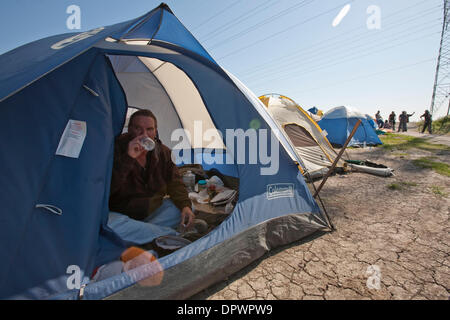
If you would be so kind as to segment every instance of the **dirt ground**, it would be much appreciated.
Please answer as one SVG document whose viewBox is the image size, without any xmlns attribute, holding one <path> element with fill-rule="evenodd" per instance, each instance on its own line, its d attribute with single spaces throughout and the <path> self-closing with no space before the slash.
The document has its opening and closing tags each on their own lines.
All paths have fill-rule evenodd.
<svg viewBox="0 0 450 320">
<path fill-rule="evenodd" d="M 412 163 L 413 159 L 431 155 L 450 165 L 450 155 L 449 151 L 431 152 L 414 149 L 406 151 L 386 151 L 382 148 L 348 149 L 349 158 L 356 160 L 368 160 L 386 165 L 394 169 L 394 176 L 388 178 L 354 172 L 330 177 L 323 188 L 320 195 L 336 231 L 311 237 L 274 250 L 232 276 L 228 279 L 211 287 L 196 295 L 192 299 L 222 300 L 273 299 L 428 299 L 450 299 L 450 226 L 449 222 L 450 204 L 450 178 L 428 169 L 419 168 Z M 399 189 L 388 188 L 393 184 L 398 185 Z"/>
</svg>

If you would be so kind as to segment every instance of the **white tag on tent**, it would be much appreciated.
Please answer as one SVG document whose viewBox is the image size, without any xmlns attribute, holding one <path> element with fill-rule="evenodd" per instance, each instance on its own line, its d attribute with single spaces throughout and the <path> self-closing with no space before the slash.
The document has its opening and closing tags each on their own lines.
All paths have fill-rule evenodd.
<svg viewBox="0 0 450 320">
<path fill-rule="evenodd" d="M 78 158 L 85 139 L 87 130 L 87 126 L 85 121 L 69 120 L 64 131 L 55 154 L 58 155 L 74 158 Z"/>
<path fill-rule="evenodd" d="M 326 137 L 328 134 L 326 130 L 322 130 L 321 134 L 322 134 L 323 137 Z"/>
</svg>

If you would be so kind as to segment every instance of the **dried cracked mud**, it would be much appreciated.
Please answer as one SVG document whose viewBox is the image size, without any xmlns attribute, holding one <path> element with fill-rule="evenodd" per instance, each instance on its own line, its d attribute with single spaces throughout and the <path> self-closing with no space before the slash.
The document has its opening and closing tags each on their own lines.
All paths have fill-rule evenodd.
<svg viewBox="0 0 450 320">
<path fill-rule="evenodd" d="M 274 250 L 227 279 L 195 295 L 192 299 L 224 300 L 321 299 L 331 300 L 354 299 L 441 299 L 448 300 L 450 296 L 450 226 L 449 222 L 450 204 L 450 179 L 431 170 L 418 168 L 411 161 L 416 158 L 431 155 L 425 151 L 414 150 L 405 152 L 387 151 L 380 148 L 350 149 L 346 154 L 352 159 L 371 161 L 384 164 L 394 169 L 394 176 L 387 178 L 356 172 L 330 177 L 321 191 L 321 198 L 336 230 L 329 233 L 317 234 L 309 238 Z M 450 163 L 450 155 L 447 151 L 434 154 L 441 162 Z M 401 186 L 397 191 L 387 187 L 394 183 Z M 315 182 L 316 187 L 321 182 Z"/>
</svg>

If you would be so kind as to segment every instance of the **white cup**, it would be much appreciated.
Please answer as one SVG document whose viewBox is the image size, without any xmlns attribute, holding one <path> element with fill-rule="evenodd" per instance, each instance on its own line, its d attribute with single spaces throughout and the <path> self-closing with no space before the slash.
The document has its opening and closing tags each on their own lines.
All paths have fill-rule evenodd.
<svg viewBox="0 0 450 320">
<path fill-rule="evenodd" d="M 152 151 L 155 147 L 155 142 L 150 138 L 148 137 L 144 137 L 140 139 L 139 142 L 145 150 L 150 151 Z"/>
</svg>

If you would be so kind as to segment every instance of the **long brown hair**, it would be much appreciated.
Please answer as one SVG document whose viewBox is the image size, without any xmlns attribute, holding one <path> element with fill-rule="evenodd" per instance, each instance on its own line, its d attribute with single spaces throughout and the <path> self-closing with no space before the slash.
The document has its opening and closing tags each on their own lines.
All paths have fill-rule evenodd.
<svg viewBox="0 0 450 320">
<path fill-rule="evenodd" d="M 128 126 L 131 126 L 133 122 L 133 119 L 138 116 L 144 116 L 153 118 L 155 122 L 155 128 L 157 128 L 157 120 L 155 116 L 150 110 L 144 109 L 140 109 L 132 114 L 129 120 L 129 122 Z"/>
</svg>

